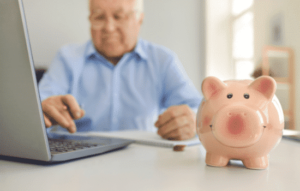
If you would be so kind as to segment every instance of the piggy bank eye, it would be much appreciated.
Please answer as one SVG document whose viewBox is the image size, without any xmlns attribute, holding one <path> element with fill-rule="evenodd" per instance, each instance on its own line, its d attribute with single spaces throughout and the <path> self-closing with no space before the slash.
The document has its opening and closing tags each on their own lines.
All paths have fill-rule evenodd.
<svg viewBox="0 0 300 191">
<path fill-rule="evenodd" d="M 250 95 L 246 93 L 245 92 L 244 97 L 245 99 L 249 99 Z"/>
<path fill-rule="evenodd" d="M 233 97 L 233 93 L 232 95 L 231 93 L 227 95 L 227 98 L 230 99 Z"/>
</svg>

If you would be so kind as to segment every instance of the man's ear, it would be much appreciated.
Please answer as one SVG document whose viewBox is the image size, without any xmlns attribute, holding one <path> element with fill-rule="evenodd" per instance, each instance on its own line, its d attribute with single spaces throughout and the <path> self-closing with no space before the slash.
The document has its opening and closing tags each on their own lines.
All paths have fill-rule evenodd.
<svg viewBox="0 0 300 191">
<path fill-rule="evenodd" d="M 225 84 L 220 80 L 218 78 L 214 77 L 210 76 L 212 77 L 206 77 L 202 83 L 202 91 L 204 96 L 206 100 L 208 100 L 213 96 L 217 94 L 221 91 L 226 88 L 226 84 Z"/>
<path fill-rule="evenodd" d="M 249 88 L 251 88 L 259 92 L 264 95 L 267 99 L 272 99 L 275 93 L 276 89 L 276 83 L 274 79 L 268 76 L 261 76 L 252 82 L 249 86 Z"/>
<path fill-rule="evenodd" d="M 140 13 L 140 16 L 139 21 L 140 25 L 142 25 L 144 18 L 144 12 Z"/>
</svg>

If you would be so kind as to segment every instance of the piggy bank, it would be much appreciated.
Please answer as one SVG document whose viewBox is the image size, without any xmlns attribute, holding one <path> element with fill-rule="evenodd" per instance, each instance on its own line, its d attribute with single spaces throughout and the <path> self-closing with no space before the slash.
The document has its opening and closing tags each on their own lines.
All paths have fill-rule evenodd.
<svg viewBox="0 0 300 191">
<path fill-rule="evenodd" d="M 246 168 L 253 169 L 264 169 L 268 167 L 268 153 L 280 142 L 284 125 L 284 115 L 280 103 L 275 95 L 276 83 L 274 79 L 268 76 L 262 76 L 253 81 L 251 80 L 221 81 L 215 77 L 209 77 L 205 78 L 202 84 L 202 90 L 204 97 L 197 114 L 197 132 L 201 142 L 207 151 L 206 156 L 206 164 L 210 166 L 226 166 L 230 159 L 234 159 L 241 160 Z"/>
</svg>

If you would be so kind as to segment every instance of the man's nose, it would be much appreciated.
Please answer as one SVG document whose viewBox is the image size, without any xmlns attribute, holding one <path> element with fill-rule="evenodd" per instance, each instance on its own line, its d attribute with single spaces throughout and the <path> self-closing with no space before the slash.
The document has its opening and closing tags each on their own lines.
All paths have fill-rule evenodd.
<svg viewBox="0 0 300 191">
<path fill-rule="evenodd" d="M 116 24 L 117 24 L 115 20 L 112 18 L 107 18 L 107 19 L 104 24 L 104 30 L 108 32 L 111 32 L 115 30 L 116 28 Z"/>
</svg>

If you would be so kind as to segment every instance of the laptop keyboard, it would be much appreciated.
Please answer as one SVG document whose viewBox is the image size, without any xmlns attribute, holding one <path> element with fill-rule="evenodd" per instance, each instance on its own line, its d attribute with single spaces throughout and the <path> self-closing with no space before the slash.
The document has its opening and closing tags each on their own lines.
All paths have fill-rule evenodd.
<svg viewBox="0 0 300 191">
<path fill-rule="evenodd" d="M 74 140 L 61 140 L 48 138 L 49 145 L 51 153 L 52 152 L 67 152 L 84 149 L 100 146 L 105 144 L 98 143 L 96 144 L 92 144 L 80 141 Z"/>
</svg>

